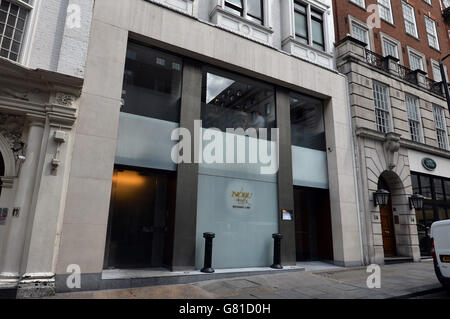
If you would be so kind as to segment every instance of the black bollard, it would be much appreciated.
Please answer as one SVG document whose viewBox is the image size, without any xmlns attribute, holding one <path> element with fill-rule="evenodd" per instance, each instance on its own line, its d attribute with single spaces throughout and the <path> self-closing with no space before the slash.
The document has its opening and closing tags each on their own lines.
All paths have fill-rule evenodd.
<svg viewBox="0 0 450 319">
<path fill-rule="evenodd" d="M 214 269 L 212 267 L 212 245 L 213 239 L 215 236 L 215 234 L 210 232 L 206 232 L 202 235 L 205 239 L 205 249 L 204 262 L 204 266 L 201 270 L 201 272 L 208 273 L 214 273 Z"/>
<path fill-rule="evenodd" d="M 272 235 L 272 236 L 274 239 L 274 246 L 273 263 L 270 267 L 276 269 L 280 269 L 284 268 L 281 266 L 281 240 L 283 237 L 283 235 L 278 233 Z"/>
</svg>

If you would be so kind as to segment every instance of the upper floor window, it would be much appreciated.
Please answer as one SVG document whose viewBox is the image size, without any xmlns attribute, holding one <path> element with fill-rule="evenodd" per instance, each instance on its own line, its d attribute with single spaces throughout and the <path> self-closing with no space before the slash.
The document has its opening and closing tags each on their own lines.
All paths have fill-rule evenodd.
<svg viewBox="0 0 450 319">
<path fill-rule="evenodd" d="M 352 36 L 356 39 L 367 44 L 367 45 L 370 50 L 369 31 L 367 28 L 352 21 Z"/>
<path fill-rule="evenodd" d="M 418 37 L 417 27 L 416 22 L 414 9 L 415 8 L 410 5 L 402 1 L 403 18 L 404 16 L 406 33 L 407 33 L 415 37 Z"/>
<path fill-rule="evenodd" d="M 410 63 L 410 67 L 412 70 L 416 70 L 418 69 L 424 71 L 424 65 L 422 56 L 419 55 L 413 52 L 409 52 Z"/>
<path fill-rule="evenodd" d="M 320 50 L 325 51 L 324 17 L 322 12 L 313 8 L 308 4 L 296 1 L 294 3 L 295 31 L 296 39 L 300 42 L 311 46 L 315 48 Z"/>
<path fill-rule="evenodd" d="M 426 31 L 427 33 L 429 46 L 438 50 L 439 50 L 439 43 L 438 39 L 436 26 L 435 21 L 426 16 L 425 15 L 425 19 Z"/>
<path fill-rule="evenodd" d="M 387 56 L 392 56 L 396 58 L 399 58 L 398 47 L 397 43 L 394 42 L 385 38 L 384 37 L 382 41 L 383 43 L 384 55 Z"/>
<path fill-rule="evenodd" d="M 391 5 L 391 1 L 389 0 L 378 0 L 380 18 L 390 23 L 393 23 L 393 18 Z"/>
<path fill-rule="evenodd" d="M 383 133 L 387 133 L 391 131 L 390 118 L 389 90 L 387 86 L 377 82 L 373 83 L 374 98 L 376 118 L 377 130 Z"/>
<path fill-rule="evenodd" d="M 419 108 L 419 102 L 417 97 L 407 94 L 406 95 L 406 103 L 408 119 L 411 137 L 412 140 L 416 142 L 421 142 L 422 138 L 421 126 Z"/>
<path fill-rule="evenodd" d="M 264 24 L 263 18 L 264 16 L 263 9 L 264 5 L 263 4 L 263 0 L 225 0 L 225 6 L 226 10 L 230 11 L 247 19 L 260 24 Z"/>
<path fill-rule="evenodd" d="M 23 45 L 24 33 L 29 15 L 32 8 L 30 4 L 32 0 L 12 0 L 8 1 L 4 0 L 0 0 L 0 56 L 14 61 L 18 61 L 22 45 Z"/>
<path fill-rule="evenodd" d="M 350 0 L 351 2 L 361 7 L 365 8 L 365 0 Z"/>
<path fill-rule="evenodd" d="M 446 122 L 444 113 L 444 109 L 437 105 L 433 105 L 433 113 L 436 127 L 437 135 L 438 147 L 444 149 L 448 149 L 448 139 Z"/>
</svg>

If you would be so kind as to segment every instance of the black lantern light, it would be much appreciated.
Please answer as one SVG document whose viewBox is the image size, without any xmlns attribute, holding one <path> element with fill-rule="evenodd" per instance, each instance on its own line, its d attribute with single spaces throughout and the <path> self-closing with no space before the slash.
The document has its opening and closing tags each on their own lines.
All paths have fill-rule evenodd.
<svg viewBox="0 0 450 319">
<path fill-rule="evenodd" d="M 416 193 L 410 197 L 409 198 L 409 203 L 410 209 L 421 209 L 423 208 L 424 200 L 424 196 L 421 195 L 417 193 Z"/>
<path fill-rule="evenodd" d="M 374 203 L 375 207 L 378 206 L 387 206 L 389 199 L 390 192 L 384 189 L 380 189 L 373 193 L 374 199 Z"/>
</svg>

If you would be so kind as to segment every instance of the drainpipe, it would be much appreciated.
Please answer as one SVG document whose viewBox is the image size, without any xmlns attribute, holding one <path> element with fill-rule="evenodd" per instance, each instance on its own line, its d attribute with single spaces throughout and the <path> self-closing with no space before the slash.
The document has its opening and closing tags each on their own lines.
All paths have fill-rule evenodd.
<svg viewBox="0 0 450 319">
<path fill-rule="evenodd" d="M 353 129 L 352 117 L 351 112 L 350 95 L 349 80 L 346 74 L 339 73 L 345 78 L 346 84 L 346 88 L 347 102 L 348 112 L 350 127 L 352 138 L 351 137 L 352 158 L 352 162 L 354 173 L 354 179 L 356 200 L 358 223 L 360 242 L 360 248 L 361 258 L 360 260 L 362 265 L 366 265 L 366 256 L 364 252 L 363 236 L 362 231 L 363 226 L 360 207 L 359 188 L 359 183 L 357 163 L 356 159 L 357 155 L 355 149 L 355 142 L 356 136 L 354 136 L 355 133 Z"/>
</svg>

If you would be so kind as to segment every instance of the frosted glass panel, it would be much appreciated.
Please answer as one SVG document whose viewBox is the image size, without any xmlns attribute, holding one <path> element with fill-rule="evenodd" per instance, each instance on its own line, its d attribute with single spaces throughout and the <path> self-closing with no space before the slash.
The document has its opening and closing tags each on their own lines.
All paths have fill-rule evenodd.
<svg viewBox="0 0 450 319">
<path fill-rule="evenodd" d="M 178 127 L 178 123 L 140 116 L 121 112 L 119 122 L 119 129 L 116 153 L 115 163 L 118 164 L 175 171 L 177 166 L 171 159 L 171 151 L 176 142 L 170 139 L 172 131 Z"/>
<path fill-rule="evenodd" d="M 293 185 L 327 189 L 328 185 L 327 158 L 326 152 L 305 148 L 296 146 L 292 146 L 292 156 L 293 178 Z"/>
<path fill-rule="evenodd" d="M 251 179 L 255 180 L 276 182 L 278 169 L 277 142 L 228 133 L 220 132 L 216 130 L 201 128 L 201 136 L 204 137 L 206 133 L 214 132 L 215 136 L 223 141 L 221 150 L 222 156 L 220 156 L 222 162 L 208 163 L 203 162 L 199 164 L 199 174 L 212 175 L 245 179 Z M 204 151 L 212 141 L 203 139 L 202 146 L 202 154 L 209 153 Z M 260 158 L 259 152 L 260 148 L 265 156 Z M 240 150 L 242 144 L 245 152 L 238 152 L 238 147 Z M 243 160 L 238 164 L 239 156 L 244 156 Z M 252 156 L 256 156 L 254 161 L 250 163 Z M 235 163 L 230 163 L 230 158 Z M 205 160 L 205 156 L 202 156 L 203 160 Z M 220 151 L 216 148 L 216 152 Z M 276 138 L 275 133 L 273 138 Z"/>
<path fill-rule="evenodd" d="M 213 268 L 260 267 L 266 267 L 271 265 L 273 256 L 273 243 L 272 234 L 278 232 L 277 205 L 277 183 L 255 181 L 215 176 L 199 175 L 197 221 L 196 268 L 201 269 L 203 265 L 204 251 L 203 232 L 214 232 L 216 236 L 213 243 Z"/>
</svg>

